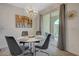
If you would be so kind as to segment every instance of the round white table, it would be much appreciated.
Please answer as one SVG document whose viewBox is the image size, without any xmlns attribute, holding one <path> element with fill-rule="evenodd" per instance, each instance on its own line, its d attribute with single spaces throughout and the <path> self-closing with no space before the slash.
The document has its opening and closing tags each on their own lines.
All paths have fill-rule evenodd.
<svg viewBox="0 0 79 59">
<path fill-rule="evenodd" d="M 31 50 L 35 56 L 35 44 L 33 44 L 37 41 L 40 41 L 44 39 L 44 37 L 40 35 L 35 35 L 37 36 L 24 36 L 17 38 L 19 41 L 28 42 L 29 44 L 29 49 L 31 49 Z"/>
</svg>

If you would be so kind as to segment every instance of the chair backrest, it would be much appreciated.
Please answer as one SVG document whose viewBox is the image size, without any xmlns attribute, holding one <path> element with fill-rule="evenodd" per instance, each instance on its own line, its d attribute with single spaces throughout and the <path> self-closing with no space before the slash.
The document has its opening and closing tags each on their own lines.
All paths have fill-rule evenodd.
<svg viewBox="0 0 79 59">
<path fill-rule="evenodd" d="M 16 56 L 21 54 L 22 52 L 21 48 L 19 46 L 14 38 L 15 37 L 9 36 L 5 36 L 7 42 L 11 55 Z"/>
<path fill-rule="evenodd" d="M 41 31 L 36 31 L 36 35 L 41 35 Z"/>
<path fill-rule="evenodd" d="M 28 35 L 28 31 L 22 31 L 22 36 L 27 36 Z"/>
<path fill-rule="evenodd" d="M 51 35 L 52 34 L 48 34 L 46 39 L 42 47 L 43 49 L 47 49 L 48 48 Z"/>
</svg>

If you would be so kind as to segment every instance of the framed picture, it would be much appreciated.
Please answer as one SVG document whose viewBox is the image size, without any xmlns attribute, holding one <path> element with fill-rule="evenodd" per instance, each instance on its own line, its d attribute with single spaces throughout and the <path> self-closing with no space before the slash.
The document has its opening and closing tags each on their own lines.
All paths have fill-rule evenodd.
<svg viewBox="0 0 79 59">
<path fill-rule="evenodd" d="M 16 15 L 16 28 L 32 28 L 32 19 L 28 18 L 30 17 L 24 16 Z"/>
</svg>

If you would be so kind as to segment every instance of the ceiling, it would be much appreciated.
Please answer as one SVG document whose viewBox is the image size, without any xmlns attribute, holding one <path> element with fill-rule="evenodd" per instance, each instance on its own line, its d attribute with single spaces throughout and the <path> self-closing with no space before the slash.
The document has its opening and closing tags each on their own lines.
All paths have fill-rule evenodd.
<svg viewBox="0 0 79 59">
<path fill-rule="evenodd" d="M 52 3 L 9 3 L 12 5 L 17 7 L 24 8 L 25 9 L 30 7 L 31 5 L 32 7 L 33 8 L 38 9 L 38 11 L 41 11 L 46 8 L 52 5 Z"/>
</svg>

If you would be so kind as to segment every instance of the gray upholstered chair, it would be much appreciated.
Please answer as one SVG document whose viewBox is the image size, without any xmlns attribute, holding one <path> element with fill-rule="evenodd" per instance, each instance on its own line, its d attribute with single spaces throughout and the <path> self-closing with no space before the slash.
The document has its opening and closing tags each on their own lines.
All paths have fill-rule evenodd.
<svg viewBox="0 0 79 59">
<path fill-rule="evenodd" d="M 36 31 L 36 35 L 41 35 L 41 31 Z"/>
<path fill-rule="evenodd" d="M 43 45 L 41 46 L 35 46 L 35 48 L 41 49 L 38 51 L 45 53 L 49 55 L 47 52 L 41 51 L 44 50 L 48 49 L 49 44 L 50 40 L 51 34 L 48 34 L 46 39 Z M 36 51 L 37 53 L 37 50 Z"/>
<path fill-rule="evenodd" d="M 36 35 L 41 35 L 41 31 L 36 31 Z M 36 41 L 36 43 L 40 43 L 40 41 Z"/>
<path fill-rule="evenodd" d="M 36 31 L 36 35 L 41 35 L 41 31 Z M 40 43 L 40 41 L 36 41 L 36 43 Z"/>
<path fill-rule="evenodd" d="M 24 51 L 23 53 L 23 51 L 19 46 L 14 38 L 15 37 L 9 36 L 5 36 L 7 42 L 11 55 L 15 56 L 19 55 L 23 55 L 27 52 Z"/>
<path fill-rule="evenodd" d="M 28 31 L 22 31 L 22 35 L 20 36 L 28 36 Z M 24 45 L 22 46 L 24 46 L 26 45 L 24 44 L 29 42 L 25 42 L 21 41 L 19 43 Z M 23 48 L 27 49 L 25 47 Z"/>
<path fill-rule="evenodd" d="M 28 36 L 28 31 L 22 31 L 22 36 Z"/>
</svg>

